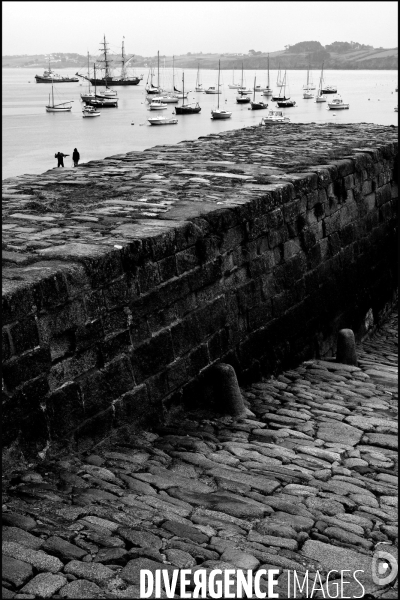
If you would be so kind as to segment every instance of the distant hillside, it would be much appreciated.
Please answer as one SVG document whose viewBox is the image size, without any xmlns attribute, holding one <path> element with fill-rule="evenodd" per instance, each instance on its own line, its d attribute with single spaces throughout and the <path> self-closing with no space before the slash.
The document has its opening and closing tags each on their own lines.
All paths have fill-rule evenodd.
<svg viewBox="0 0 400 600">
<path fill-rule="evenodd" d="M 282 69 L 305 70 L 310 64 L 313 69 L 321 67 L 323 61 L 325 70 L 339 69 L 344 70 L 349 69 L 398 70 L 398 48 L 388 49 L 376 48 L 352 42 L 335 42 L 324 47 L 318 42 L 300 42 L 293 46 L 286 46 L 284 50 L 269 53 L 270 70 Z M 203 69 L 216 69 L 221 57 L 221 69 L 241 68 L 242 61 L 244 69 L 255 69 L 266 70 L 268 62 L 268 52 L 250 50 L 245 54 L 224 53 L 226 54 L 190 53 L 174 56 L 175 68 L 197 68 L 199 63 Z M 39 71 L 48 67 L 49 61 L 49 55 L 2 56 L 2 67 L 37 67 Z M 66 67 L 73 68 L 82 73 L 86 72 L 87 57 L 74 53 L 55 53 L 50 56 L 52 69 L 57 70 Z M 136 55 L 131 65 L 137 68 L 144 69 L 157 64 L 157 55 L 145 57 Z M 172 66 L 172 56 L 160 55 L 160 65 Z M 110 55 L 110 59 L 120 60 L 120 57 Z"/>
</svg>

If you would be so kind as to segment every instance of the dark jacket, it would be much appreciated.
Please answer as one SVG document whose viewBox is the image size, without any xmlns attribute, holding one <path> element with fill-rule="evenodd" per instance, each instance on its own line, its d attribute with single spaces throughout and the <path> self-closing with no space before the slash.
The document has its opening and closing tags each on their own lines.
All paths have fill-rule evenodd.
<svg viewBox="0 0 400 600">
<path fill-rule="evenodd" d="M 72 155 L 72 158 L 74 162 L 75 162 L 79 160 L 80 159 L 80 155 L 78 151 L 75 148 Z"/>
</svg>

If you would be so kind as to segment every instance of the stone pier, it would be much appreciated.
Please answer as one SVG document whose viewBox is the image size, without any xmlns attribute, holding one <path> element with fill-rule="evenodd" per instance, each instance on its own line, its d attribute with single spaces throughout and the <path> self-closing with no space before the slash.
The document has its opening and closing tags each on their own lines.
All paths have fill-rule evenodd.
<svg viewBox="0 0 400 600">
<path fill-rule="evenodd" d="M 20 444 L 37 453 L 59 442 L 76 444 L 80 448 L 103 439 L 125 424 L 162 424 L 166 415 L 181 408 L 201 408 L 208 369 L 220 361 L 233 366 L 241 386 L 298 365 L 302 360 L 334 357 L 337 331 L 352 328 L 358 341 L 392 307 L 396 286 L 397 128 L 373 125 L 274 124 L 243 129 L 82 164 L 76 169 L 53 169 L 41 175 L 25 175 L 3 182 L 3 440 L 6 446 Z M 209 397 L 207 409 L 218 410 L 218 399 Z"/>
</svg>

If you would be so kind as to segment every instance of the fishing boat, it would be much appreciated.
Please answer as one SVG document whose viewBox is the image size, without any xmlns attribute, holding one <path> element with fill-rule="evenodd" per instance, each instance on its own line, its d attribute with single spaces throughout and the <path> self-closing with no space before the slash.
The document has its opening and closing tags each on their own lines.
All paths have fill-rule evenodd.
<svg viewBox="0 0 400 600">
<path fill-rule="evenodd" d="M 329 103 L 328 101 L 328 108 L 332 110 L 349 109 L 349 104 L 344 103 L 340 95 L 336 95 Z"/>
<path fill-rule="evenodd" d="M 175 112 L 177 115 L 180 114 L 195 114 L 200 113 L 201 109 L 201 108 L 198 102 L 189 104 L 184 104 L 184 100 L 181 106 L 176 106 L 175 108 Z M 182 73 L 182 86 L 183 96 L 184 94 L 184 73 Z"/>
<path fill-rule="evenodd" d="M 235 66 L 233 66 L 232 84 L 229 84 L 228 87 L 230 89 L 239 89 L 244 86 L 240 85 L 242 84 L 236 83 L 235 84 L 234 78 Z"/>
<path fill-rule="evenodd" d="M 317 93 L 315 97 L 315 102 L 318 103 L 326 102 L 326 98 L 323 94 L 322 90 L 323 84 L 323 72 L 324 62 L 322 65 L 321 72 L 318 89 Z"/>
<path fill-rule="evenodd" d="M 62 83 L 79 82 L 78 77 L 63 77 L 56 73 L 51 69 L 50 62 L 50 57 L 49 60 L 49 69 L 44 71 L 43 75 L 35 75 L 36 83 L 50 83 L 50 84 L 54 82 L 58 83 Z"/>
<path fill-rule="evenodd" d="M 197 92 L 203 92 L 204 90 L 201 82 L 200 81 L 200 63 L 198 63 L 198 67 L 196 79 L 195 90 Z"/>
<path fill-rule="evenodd" d="M 164 117 L 159 116 L 161 117 L 153 117 L 148 119 L 148 122 L 152 125 L 159 125 L 157 126 L 164 125 L 177 124 L 179 119 Z"/>
<path fill-rule="evenodd" d="M 296 102 L 285 96 L 286 91 L 287 79 L 287 75 L 285 70 L 282 88 L 283 86 L 283 98 L 279 99 L 277 102 L 277 106 L 280 108 L 285 108 L 292 107 L 296 106 Z"/>
<path fill-rule="evenodd" d="M 260 101 L 256 102 L 255 100 L 256 84 L 256 76 L 254 79 L 254 85 L 253 100 L 251 103 L 251 109 L 254 110 L 259 110 L 266 109 L 268 108 L 268 104 L 264 102 Z"/>
<path fill-rule="evenodd" d="M 268 114 L 264 117 L 262 119 L 261 124 L 274 123 L 288 123 L 290 122 L 290 118 L 284 115 L 282 110 L 269 110 Z"/>
<path fill-rule="evenodd" d="M 236 102 L 240 104 L 245 104 L 250 103 L 250 97 L 246 94 L 248 94 L 248 92 L 243 85 L 243 63 L 242 61 L 241 81 L 240 89 L 239 90 L 239 94 L 236 98 Z"/>
<path fill-rule="evenodd" d="M 87 118 L 97 117 L 101 115 L 101 112 L 97 109 L 91 106 L 88 106 L 88 105 L 84 107 L 82 113 L 82 117 Z"/>
<path fill-rule="evenodd" d="M 230 118 L 232 116 L 232 112 L 227 111 L 219 108 L 219 103 L 220 97 L 218 93 L 218 98 L 217 109 L 215 109 L 211 110 L 211 118 L 214 120 L 218 120 Z M 219 91 L 220 83 L 220 61 L 219 59 L 218 78 L 218 84 L 217 88 Z"/>
<path fill-rule="evenodd" d="M 262 90 L 262 94 L 267 97 L 272 96 L 272 90 L 270 87 L 270 80 L 269 61 L 269 54 L 268 52 L 267 65 L 267 83 L 266 87 Z"/>
<path fill-rule="evenodd" d="M 152 111 L 155 110 L 163 110 L 168 108 L 168 104 L 164 103 L 160 100 L 156 98 L 154 98 L 151 103 L 150 103 L 148 108 Z"/>
<path fill-rule="evenodd" d="M 103 38 L 102 47 L 100 50 L 104 57 L 97 62 L 105 63 L 102 69 L 104 73 L 103 77 L 97 79 L 94 77 L 89 79 L 92 85 L 103 86 L 108 86 L 109 83 L 113 86 L 127 86 L 138 85 L 143 78 L 141 75 L 140 77 L 134 76 L 128 76 L 127 67 L 129 63 L 133 60 L 134 55 L 127 59 L 126 58 L 124 48 L 124 41 L 122 41 L 121 64 L 121 71 L 119 76 L 112 76 L 110 68 L 112 62 L 108 57 L 108 46 L 105 36 Z M 86 76 L 76 73 L 77 76 L 84 79 L 88 79 Z"/>
<path fill-rule="evenodd" d="M 310 76 L 310 67 L 308 67 L 307 72 L 307 79 L 306 83 L 303 87 L 303 98 L 306 99 L 312 99 L 314 96 L 313 90 L 315 90 L 315 86 L 313 84 L 312 79 Z"/>
<path fill-rule="evenodd" d="M 51 90 L 51 94 L 49 94 L 49 102 L 47 106 L 46 104 L 46 112 L 57 113 L 65 112 L 69 112 L 72 110 L 72 106 L 69 104 L 74 101 L 72 100 L 66 102 L 55 104 L 54 99 L 54 88 L 52 83 Z"/>
</svg>

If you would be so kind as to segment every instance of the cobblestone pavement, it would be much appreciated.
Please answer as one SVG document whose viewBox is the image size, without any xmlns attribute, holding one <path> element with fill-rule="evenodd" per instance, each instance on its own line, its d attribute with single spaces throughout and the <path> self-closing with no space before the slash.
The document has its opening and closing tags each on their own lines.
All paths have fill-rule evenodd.
<svg viewBox="0 0 400 600">
<path fill-rule="evenodd" d="M 229 417 L 203 419 L 191 414 L 155 432 L 145 431 L 128 441 L 123 438 L 112 446 L 98 446 L 94 455 L 73 454 L 23 469 L 3 479 L 3 598 L 139 598 L 139 569 L 273 569 L 280 569 L 277 591 L 280 598 L 295 597 L 287 591 L 288 576 L 295 571 L 300 579 L 308 569 L 309 591 L 297 592 L 297 597 L 335 597 L 329 570 L 348 570 L 344 597 L 362 597 L 362 589 L 352 575 L 355 570 L 368 598 L 397 598 L 397 580 L 380 586 L 373 580 L 371 566 L 373 554 L 382 549 L 397 558 L 397 316 L 392 316 L 373 336 L 358 347 L 359 367 L 315 360 L 308 361 L 274 379 L 266 379 L 242 391 L 249 410 L 247 418 L 234 421 Z M 313 595 L 312 586 L 318 574 L 320 580 Z"/>
</svg>

